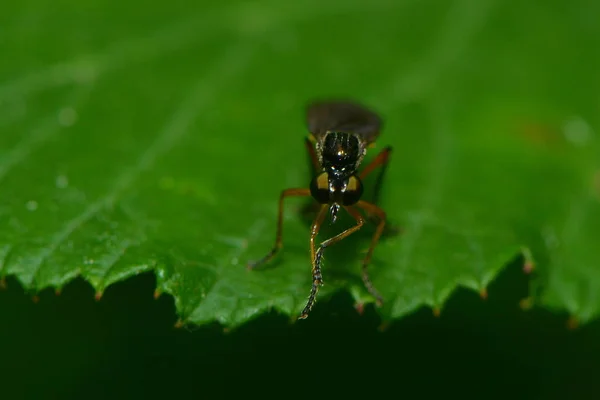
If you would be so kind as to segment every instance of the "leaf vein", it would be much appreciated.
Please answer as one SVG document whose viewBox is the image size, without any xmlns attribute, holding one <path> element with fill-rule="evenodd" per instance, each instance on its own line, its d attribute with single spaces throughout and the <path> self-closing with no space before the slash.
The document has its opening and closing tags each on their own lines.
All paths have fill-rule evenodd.
<svg viewBox="0 0 600 400">
<path fill-rule="evenodd" d="M 122 192 L 129 188 L 141 173 L 151 168 L 159 156 L 167 152 L 188 133 L 188 130 L 201 108 L 207 104 L 219 91 L 219 87 L 241 71 L 250 60 L 254 52 L 254 46 L 248 46 L 242 47 L 238 45 L 227 49 L 222 57 L 216 61 L 208 74 L 204 76 L 193 86 L 188 95 L 180 105 L 177 112 L 173 115 L 157 138 L 143 153 L 138 159 L 136 163 L 118 177 L 115 183 L 106 195 L 90 205 L 79 215 L 70 221 L 58 232 L 51 239 L 49 245 L 42 250 L 36 258 L 37 262 L 33 267 L 33 281 L 36 281 L 43 264 L 69 236 L 103 209 L 112 206 Z"/>
</svg>

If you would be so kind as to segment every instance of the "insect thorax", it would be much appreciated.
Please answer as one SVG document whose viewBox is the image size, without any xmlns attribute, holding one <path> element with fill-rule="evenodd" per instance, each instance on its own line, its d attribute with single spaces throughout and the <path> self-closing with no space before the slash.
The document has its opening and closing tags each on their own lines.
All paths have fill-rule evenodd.
<svg viewBox="0 0 600 400">
<path fill-rule="evenodd" d="M 323 171 L 312 180 L 310 187 L 312 196 L 319 202 L 323 204 L 327 203 L 331 204 L 352 205 L 360 199 L 363 189 L 359 178 L 354 174 L 364 155 L 365 147 L 357 136 L 346 132 L 328 132 L 317 147 L 319 158 Z"/>
<path fill-rule="evenodd" d="M 349 176 L 355 171 L 363 157 L 364 147 L 357 136 L 350 133 L 342 132 L 330 132 L 325 135 L 319 150 L 321 165 L 325 170 L 340 176 Z"/>
</svg>

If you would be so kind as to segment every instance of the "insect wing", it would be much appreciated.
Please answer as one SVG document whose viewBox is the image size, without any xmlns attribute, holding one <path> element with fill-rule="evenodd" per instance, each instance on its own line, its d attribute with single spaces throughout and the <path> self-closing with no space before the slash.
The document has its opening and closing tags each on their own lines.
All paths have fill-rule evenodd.
<svg viewBox="0 0 600 400">
<path fill-rule="evenodd" d="M 382 120 L 378 115 L 364 106 L 353 102 L 345 101 L 322 101 L 312 103 L 307 107 L 306 116 L 306 121 L 309 131 L 317 138 L 329 131 L 339 131 L 343 132 L 354 133 L 360 136 L 368 143 L 375 141 L 382 127 Z"/>
</svg>

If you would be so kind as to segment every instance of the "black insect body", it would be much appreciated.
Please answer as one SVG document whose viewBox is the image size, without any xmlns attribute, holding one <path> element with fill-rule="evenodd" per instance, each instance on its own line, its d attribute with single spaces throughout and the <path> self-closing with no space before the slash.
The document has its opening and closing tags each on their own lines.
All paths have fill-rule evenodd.
<svg viewBox="0 0 600 400">
<path fill-rule="evenodd" d="M 380 305 L 383 301 L 381 296 L 373 286 L 369 277 L 367 267 L 370 262 L 374 248 L 377 244 L 386 224 L 386 213 L 374 203 L 361 200 L 363 192 L 362 180 L 377 168 L 381 167 L 375 186 L 375 202 L 391 152 L 391 147 L 386 147 L 360 173 L 358 170 L 369 147 L 374 144 L 381 130 L 382 122 L 379 116 L 364 106 L 356 103 L 344 101 L 313 102 L 306 110 L 307 125 L 310 134 L 304 141 L 316 173 L 308 188 L 292 188 L 283 190 L 280 195 L 277 231 L 275 245 L 269 253 L 261 259 L 248 264 L 248 268 L 252 269 L 271 260 L 282 247 L 283 202 L 286 197 L 311 196 L 321 205 L 312 225 L 310 239 L 310 245 L 312 268 L 312 286 L 308 301 L 300 317 L 302 319 L 307 317 L 315 302 L 319 287 L 323 284 L 321 268 L 323 254 L 325 249 L 359 230 L 366 222 L 366 217 L 358 210 L 362 210 L 370 216 L 377 216 L 378 223 L 369 248 L 362 264 L 362 279 L 367 289 Z M 355 225 L 317 245 L 315 241 L 324 220 L 329 212 L 332 223 L 336 221 L 340 208 L 344 209 L 357 221 Z"/>
</svg>

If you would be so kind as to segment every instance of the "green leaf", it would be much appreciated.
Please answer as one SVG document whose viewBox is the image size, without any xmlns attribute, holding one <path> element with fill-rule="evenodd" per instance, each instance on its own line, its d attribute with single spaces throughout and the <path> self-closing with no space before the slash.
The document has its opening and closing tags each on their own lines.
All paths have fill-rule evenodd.
<svg viewBox="0 0 600 400">
<path fill-rule="evenodd" d="M 600 226 L 599 51 L 598 4 L 592 2 L 460 0 L 451 1 L 331 1 L 211 3 L 148 5 L 136 2 L 59 2 L 50 6 L 34 0 L 35 4 L 11 3 L 2 18 L 4 40 L 0 42 L 0 192 L 0 276 L 16 276 L 27 290 L 60 289 L 78 275 L 90 282 L 100 296 L 109 285 L 145 271 L 156 271 L 158 292 L 173 295 L 181 321 L 199 324 L 215 320 L 234 327 L 270 308 L 295 317 L 304 306 L 311 284 L 308 244 L 310 222 L 301 216 L 302 200 L 286 202 L 283 250 L 268 267 L 250 273 L 244 264 L 265 254 L 273 246 L 279 191 L 288 187 L 307 187 L 310 177 L 304 146 L 304 104 L 313 98 L 351 96 L 375 108 L 385 118 L 385 128 L 369 160 L 386 144 L 394 147 L 380 202 L 400 234 L 383 237 L 369 266 L 373 282 L 386 300 L 380 314 L 387 320 L 401 317 L 424 305 L 439 309 L 459 285 L 482 293 L 508 262 L 522 252 L 527 269 L 535 262 L 531 302 L 587 322 L 600 315 Z M 319 303 L 338 290 L 349 290 L 359 304 L 372 302 L 360 280 L 360 260 L 369 245 L 372 226 L 326 251 Z M 324 228 L 323 238 L 351 224 L 348 218 Z"/>
</svg>

